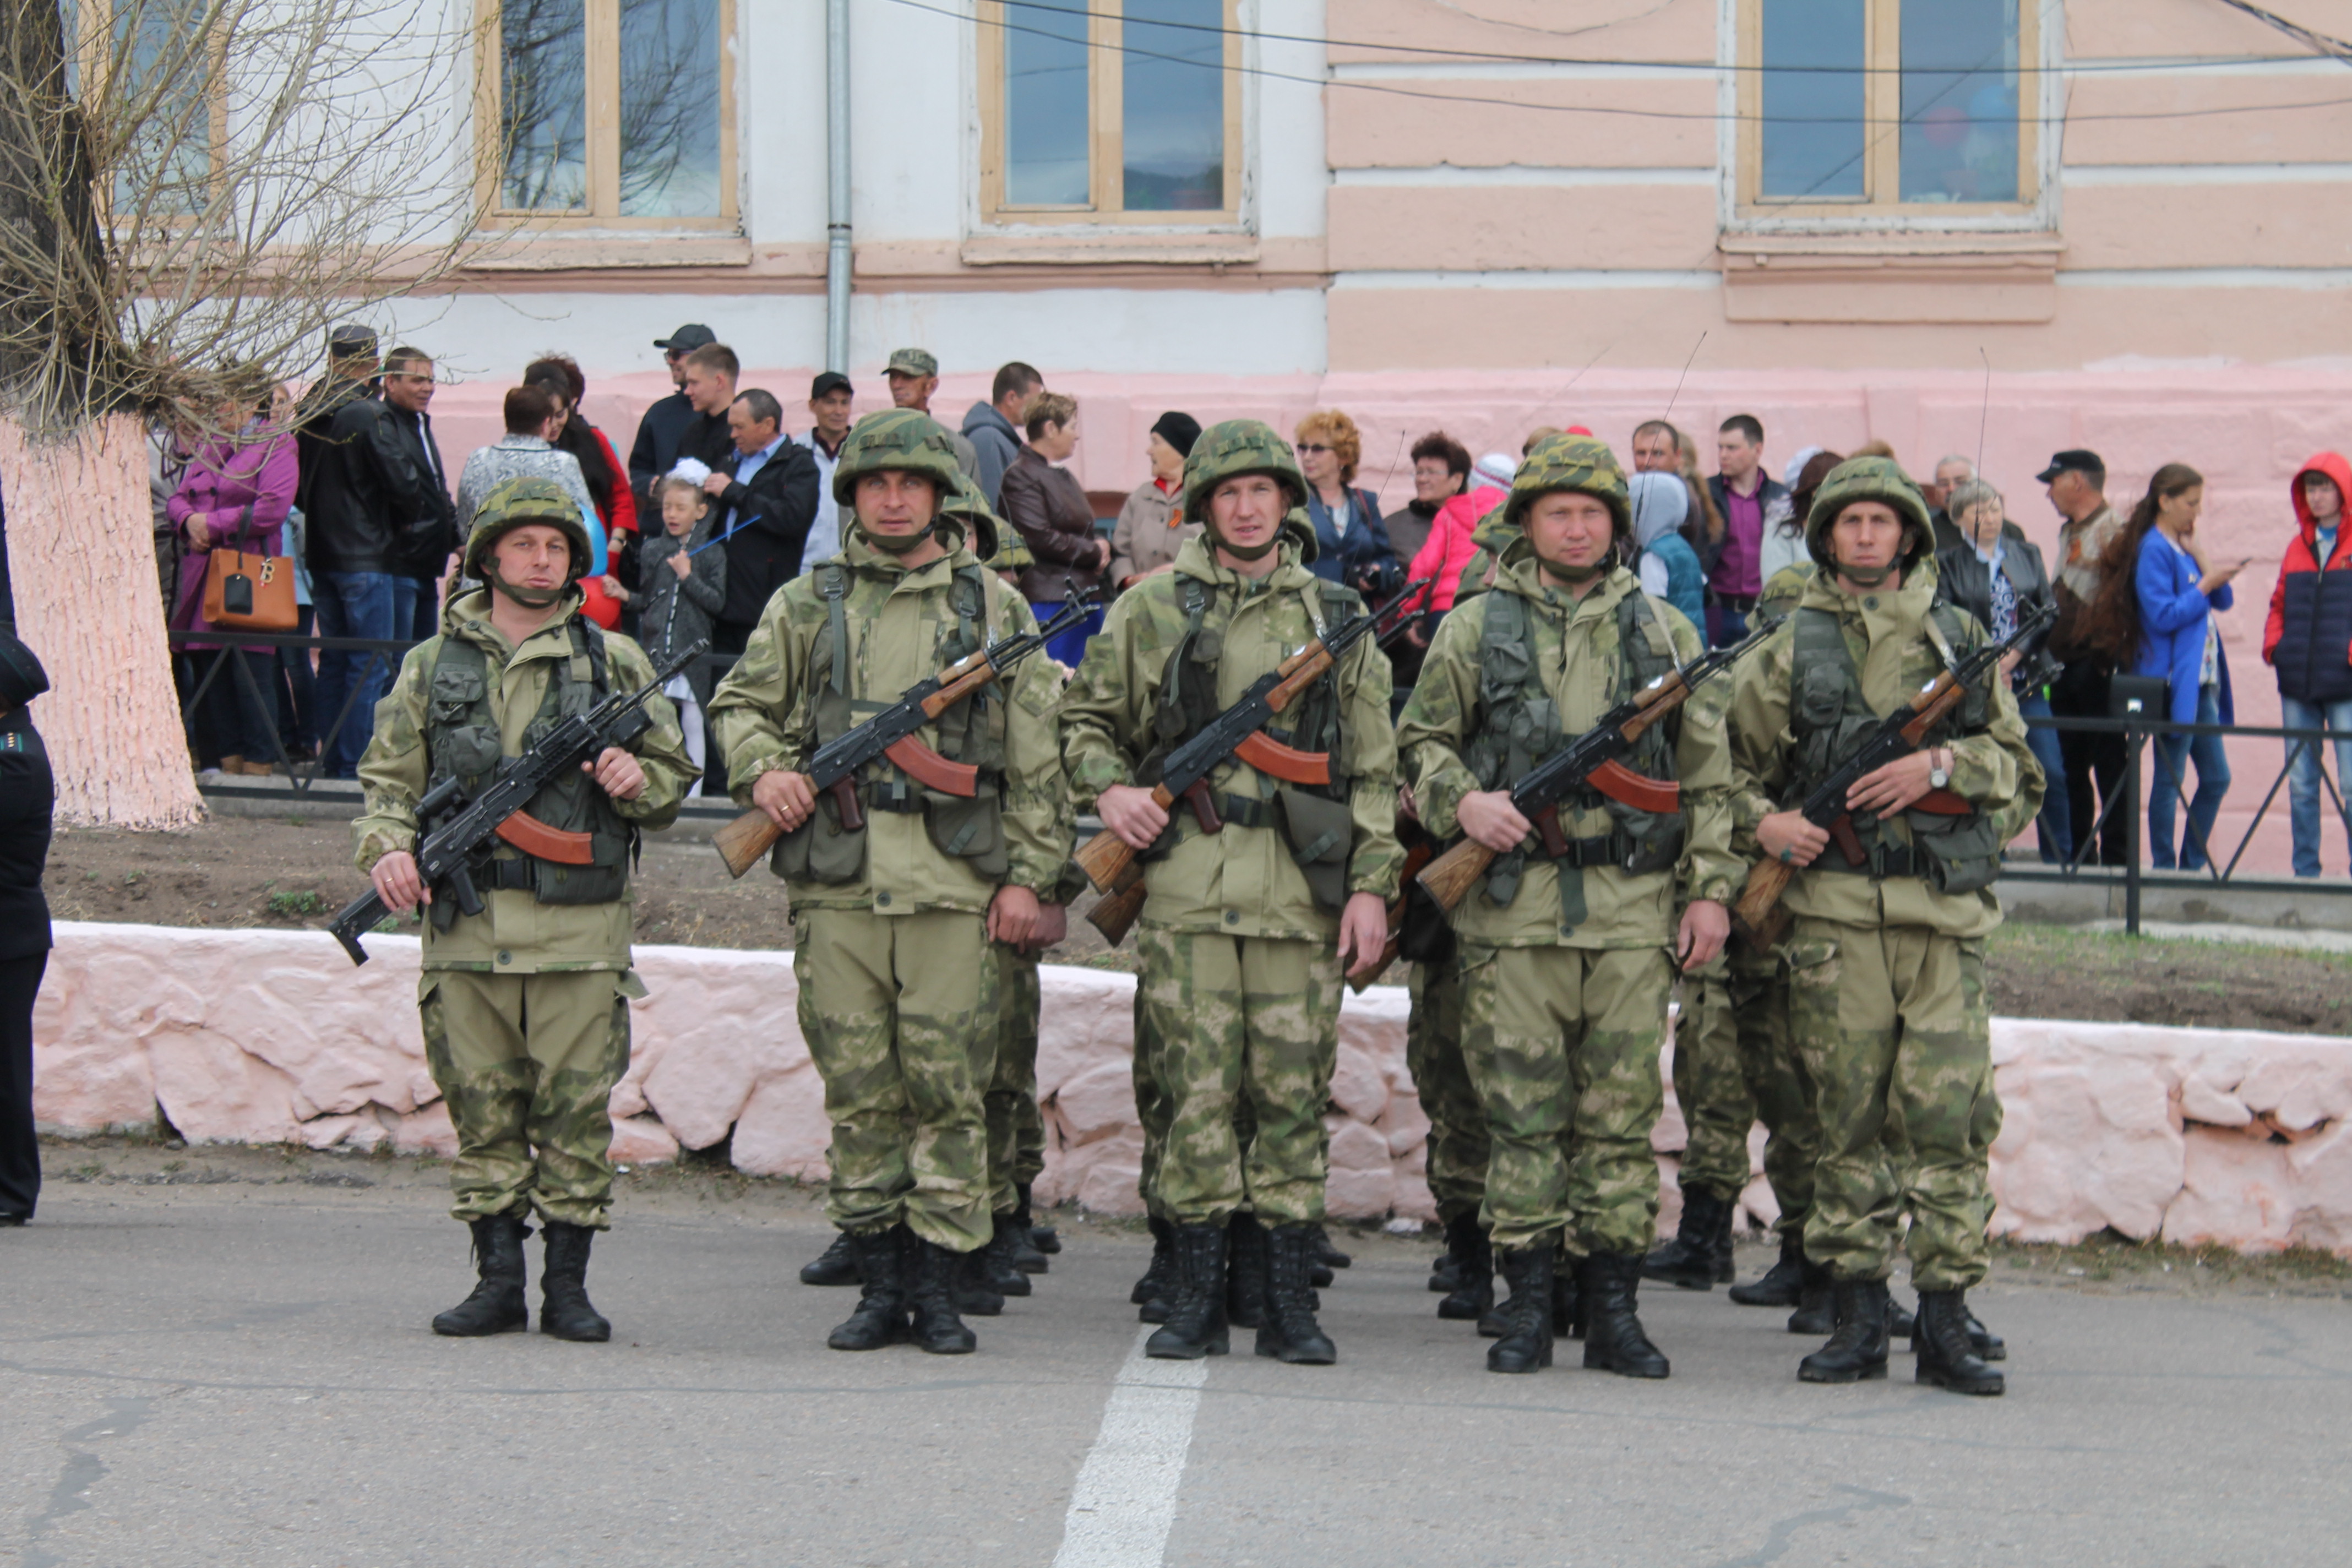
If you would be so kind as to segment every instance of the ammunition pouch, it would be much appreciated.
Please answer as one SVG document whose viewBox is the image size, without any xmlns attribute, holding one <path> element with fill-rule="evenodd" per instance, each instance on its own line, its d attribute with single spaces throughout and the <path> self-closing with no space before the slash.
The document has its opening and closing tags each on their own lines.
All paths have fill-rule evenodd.
<svg viewBox="0 0 2352 1568">
<path fill-rule="evenodd" d="M 1287 787 L 1278 790 L 1276 798 L 1282 832 L 1318 907 L 1336 912 L 1347 902 L 1348 872 L 1353 840 L 1353 820 L 1349 803 Z"/>
</svg>

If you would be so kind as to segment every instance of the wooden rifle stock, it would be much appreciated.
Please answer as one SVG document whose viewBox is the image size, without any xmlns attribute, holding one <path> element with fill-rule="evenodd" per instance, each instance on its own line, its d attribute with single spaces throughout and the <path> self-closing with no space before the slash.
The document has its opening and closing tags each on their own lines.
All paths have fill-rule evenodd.
<svg viewBox="0 0 2352 1568">
<path fill-rule="evenodd" d="M 782 831 L 761 811 L 755 809 L 741 815 L 714 834 L 712 842 L 731 877 L 739 879 L 768 853 Z"/>
<path fill-rule="evenodd" d="M 1087 917 L 1111 947 L 1117 948 L 1124 942 L 1148 895 L 1141 867 L 1131 862 L 1118 882 L 1099 899 Z"/>
<path fill-rule="evenodd" d="M 1402 893 L 1387 904 L 1387 939 L 1379 966 L 1360 978 L 1350 973 L 1346 982 L 1353 992 L 1361 994 L 1394 963 L 1400 954 L 1402 934 L 1408 901 L 1406 893 Z M 1435 857 L 1434 843 L 1423 837 L 1408 849 L 1400 881 L 1401 887 L 1409 889 L 1417 876 Z"/>
</svg>

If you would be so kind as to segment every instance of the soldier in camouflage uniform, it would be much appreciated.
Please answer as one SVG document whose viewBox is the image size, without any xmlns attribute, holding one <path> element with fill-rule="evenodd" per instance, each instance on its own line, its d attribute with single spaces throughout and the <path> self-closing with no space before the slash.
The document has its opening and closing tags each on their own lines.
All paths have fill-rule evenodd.
<svg viewBox="0 0 2352 1568">
<path fill-rule="evenodd" d="M 1596 795 L 1562 804 L 1559 821 L 1570 852 L 1555 859 L 1508 799 L 1510 784 L 1641 686 L 1703 651 L 1689 623 L 1642 591 L 1621 560 L 1631 541 L 1625 479 L 1605 445 L 1591 437 L 1555 436 L 1539 442 L 1519 468 L 1506 510 L 1523 536 L 1504 550 L 1493 590 L 1455 610 L 1440 627 L 1399 729 L 1423 818 L 1440 836 L 1466 833 L 1498 854 L 1486 879 L 1453 911 L 1464 978 L 1463 1049 L 1491 1127 L 1484 1211 L 1512 1292 L 1489 1370 L 1522 1373 L 1550 1364 L 1555 1324 L 1555 1262 L 1562 1247 L 1576 1263 L 1576 1297 L 1587 1322 L 1585 1364 L 1654 1379 L 1670 1370 L 1638 1321 L 1636 1295 L 1643 1253 L 1654 1232 L 1658 1178 L 1647 1139 L 1663 1104 L 1657 1061 L 1673 972 L 1669 948 L 1695 965 L 1720 951 L 1738 865 L 1728 855 L 1729 761 L 1719 712 L 1705 689 L 1633 752 L 1634 771 L 1680 784 L 1679 810 L 1657 816 Z"/>
<path fill-rule="evenodd" d="M 1378 965 L 1402 858 L 1394 834 L 1395 784 L 1388 665 L 1370 638 L 1360 640 L 1276 722 L 1274 737 L 1298 750 L 1330 753 L 1332 784 L 1325 789 L 1285 784 L 1233 760 L 1207 780 L 1223 827 L 1205 834 L 1181 802 L 1171 817 L 1129 779 L 1156 780 L 1160 759 L 1293 652 L 1361 610 L 1353 593 L 1314 577 L 1301 517 L 1307 488 L 1286 442 L 1257 421 L 1232 421 L 1204 432 L 1187 458 L 1184 514 L 1208 530 L 1181 548 L 1173 571 L 1146 579 L 1115 602 L 1064 701 L 1061 739 L 1074 795 L 1144 858 L 1148 898 L 1139 919 L 1141 1034 L 1158 1044 L 1169 1126 L 1158 1172 L 1159 1204 L 1174 1227 L 1179 1288 L 1148 1354 L 1189 1359 L 1226 1350 L 1228 1229 L 1243 1249 L 1233 1267 L 1244 1275 L 1263 1249 L 1264 1310 L 1255 1350 L 1291 1363 L 1328 1363 L 1337 1353 L 1316 1321 L 1310 1282 L 1328 1153 L 1322 1121 L 1334 1065 L 1341 971 Z M 1234 1126 L 1237 1100 L 1247 1099 L 1255 1129 L 1244 1152 Z"/>
<path fill-rule="evenodd" d="M 854 510 L 855 527 L 842 552 L 780 589 L 709 706 L 738 801 L 762 810 L 783 829 L 772 865 L 791 887 L 802 1028 L 824 1084 L 833 1130 L 829 1215 L 850 1237 L 863 1286 L 859 1306 L 828 1340 L 835 1349 L 865 1351 L 911 1339 L 931 1353 L 964 1353 L 976 1346 L 959 1303 L 968 1259 L 993 1238 L 984 1096 L 995 1068 L 1001 965 L 989 942 L 1025 944 L 1036 936 L 1041 897 L 1059 879 L 1069 844 L 1052 724 L 1056 686 L 1044 661 L 1032 658 L 919 731 L 924 745 L 981 772 L 971 798 L 927 789 L 885 760 L 853 781 L 865 826 L 845 823 L 835 794 L 817 799 L 803 769 L 812 752 L 919 680 L 999 637 L 1034 626 L 1025 605 L 967 548 L 968 523 L 940 511 L 958 483 L 954 450 L 929 416 L 901 408 L 863 419 L 845 444 L 835 476 L 835 500 Z"/>
<path fill-rule="evenodd" d="M 1843 1382 L 1885 1375 L 1888 1354 L 1887 1288 L 1902 1206 L 1913 1213 L 1909 1244 L 1921 1302 L 1915 1341 L 1918 1380 L 1972 1394 L 2000 1394 L 2004 1383 L 1970 1344 L 1964 1292 L 1986 1273 L 1986 1149 L 1996 1129 L 1983 979 L 1984 942 L 2002 916 L 1992 885 L 2001 847 L 2034 817 L 2043 787 L 2005 680 L 1986 681 L 1918 752 L 1864 776 L 1848 796 L 1864 860 L 1858 867 L 1792 808 L 1879 721 L 1985 635 L 1970 617 L 1935 601 L 1930 520 L 1918 489 L 1888 459 L 1864 457 L 1835 468 L 1819 489 L 1806 531 L 1818 573 L 1790 618 L 1738 673 L 1732 713 L 1740 846 L 1801 868 L 1783 899 L 1795 921 L 1785 946 L 1793 1038 L 1815 1086 L 1822 1145 L 1803 1242 L 1806 1258 L 1832 1273 L 1836 1329 L 1799 1369 L 1805 1381 Z M 1913 808 L 1934 791 L 1963 813 Z M 1889 1148 L 1889 1120 L 1899 1120 L 1908 1154 Z"/>
<path fill-rule="evenodd" d="M 612 1177 L 609 1097 L 630 1060 L 629 999 L 646 994 L 631 966 L 632 905 L 626 878 L 638 833 L 669 825 L 695 773 L 669 701 L 656 695 L 646 706 L 653 726 L 627 748 L 609 748 L 578 777 L 547 785 L 527 809 L 548 826 L 589 835 L 593 865 L 556 865 L 501 843 L 472 874 L 484 908 L 473 916 L 422 886 L 413 852 L 421 833 L 415 805 L 434 784 L 455 776 L 471 792 L 560 719 L 651 682 L 654 668 L 634 642 L 598 628 L 579 614 L 590 542 L 572 499 L 550 481 L 518 478 L 493 489 L 475 518 L 463 569 L 487 586 L 457 595 L 443 611 L 441 633 L 410 650 L 375 715 L 374 734 L 359 768 L 366 805 L 354 825 L 357 863 L 395 912 L 427 902 L 419 999 L 428 1063 L 457 1133 L 454 1215 L 472 1227 L 479 1283 L 465 1302 L 433 1320 L 436 1334 L 476 1336 L 525 1328 L 525 1218 L 535 1208 L 544 1226 L 541 1331 L 574 1341 L 606 1341 L 611 1326 L 591 1305 L 583 1283 L 593 1233 L 608 1227 Z"/>
</svg>

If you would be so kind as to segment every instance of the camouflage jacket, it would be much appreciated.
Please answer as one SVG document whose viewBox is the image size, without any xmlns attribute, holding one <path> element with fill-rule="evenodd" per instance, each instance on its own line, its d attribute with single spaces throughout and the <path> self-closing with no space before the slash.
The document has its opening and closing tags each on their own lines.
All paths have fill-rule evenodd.
<svg viewBox="0 0 2352 1568">
<path fill-rule="evenodd" d="M 1477 522 L 1471 538 L 1477 550 L 1465 563 L 1458 578 L 1455 599 L 1456 605 L 1488 590 L 1500 572 L 1499 562 L 1510 544 L 1523 537 L 1521 528 L 1507 518 L 1506 505 L 1497 505 Z"/>
<path fill-rule="evenodd" d="M 1060 722 L 1064 761 L 1076 801 L 1088 805 L 1108 786 L 1130 783 L 1151 741 L 1166 660 L 1185 630 L 1181 580 L 1189 577 L 1218 587 L 1203 630 L 1222 633 L 1216 697 L 1227 705 L 1317 635 L 1307 606 L 1321 616 L 1320 582 L 1299 561 L 1299 545 L 1286 538 L 1278 568 L 1254 584 L 1215 563 L 1204 538 L 1181 544 L 1172 571 L 1145 579 L 1114 603 L 1065 699 Z M 1338 913 L 1318 907 L 1278 829 L 1227 823 L 1221 833 L 1205 836 L 1180 803 L 1180 838 L 1167 858 L 1149 864 L 1143 921 L 1169 930 L 1326 942 L 1337 935 Z M 1341 724 L 1354 780 L 1349 804 L 1354 836 L 1346 889 L 1392 898 L 1403 861 L 1395 829 L 1396 751 L 1389 713 L 1391 685 L 1386 658 L 1368 637 L 1351 647 L 1337 667 Z M 1240 762 L 1230 761 L 1209 778 L 1212 791 L 1249 798 L 1270 797 L 1277 784 Z"/>
<path fill-rule="evenodd" d="M 409 650 L 387 696 L 376 706 L 374 735 L 358 768 L 364 793 L 363 813 L 353 824 L 358 868 L 367 872 L 385 852 L 414 850 L 419 833 L 415 806 L 427 788 L 432 767 L 425 742 L 432 674 L 444 640 L 456 637 L 481 649 L 494 676 L 489 700 L 507 755 L 520 754 L 523 734 L 539 712 L 554 663 L 571 657 L 565 626 L 583 601 L 577 586 L 568 591 L 562 611 L 516 647 L 490 625 L 488 590 L 462 594 L 443 610 L 442 633 Z M 630 966 L 634 901 L 628 894 L 608 904 L 543 905 L 528 889 L 485 890 L 482 916 L 459 916 L 446 934 L 425 923 L 423 963 L 425 970 L 467 970 L 504 973 L 627 970 Z M 654 726 L 630 748 L 644 768 L 647 787 L 635 800 L 613 802 L 621 818 L 648 831 L 669 826 L 695 773 L 671 701 L 657 695 L 646 703 Z M 610 682 L 615 690 L 635 690 L 652 680 L 653 666 L 634 641 L 608 632 L 605 636 Z"/>
<path fill-rule="evenodd" d="M 1754 830 L 1764 816 L 1795 805 L 1797 742 L 1790 724 L 1795 626 L 1786 621 L 1732 672 L 1730 720 L 1737 793 L 1733 802 L 1734 847 L 1747 860 L 1761 858 Z M 1937 582 L 1932 572 L 1914 572 L 1892 593 L 1850 595 L 1819 575 L 1807 582 L 1799 607 L 1826 609 L 1836 616 L 1870 708 L 1883 715 L 1928 684 L 1944 666 L 1925 628 Z M 1937 893 L 1920 877 L 1895 877 L 1876 882 L 1866 875 L 1808 868 L 1793 878 L 1783 899 L 1791 912 L 1856 926 L 1914 925 L 1964 938 L 1986 935 L 2001 922 L 2000 901 L 1992 889 L 1957 894 Z M 2044 784 L 2006 680 L 1994 680 L 1989 725 L 1981 733 L 1949 742 L 1954 764 L 1948 788 L 1989 815 L 2003 844 L 2032 822 L 2041 804 Z M 1901 816 L 1881 826 L 1893 842 L 1909 843 L 1910 830 Z"/>
<path fill-rule="evenodd" d="M 737 803 L 749 806 L 757 777 L 776 768 L 803 770 L 818 742 L 812 684 L 828 673 L 810 667 L 829 611 L 813 574 L 804 572 L 772 597 L 739 662 L 719 686 L 709 707 Z M 956 569 L 975 563 L 960 523 L 943 518 L 940 536 L 950 545 L 949 554 L 912 572 L 853 531 L 836 559 L 849 569 L 845 623 L 850 637 L 849 695 L 856 702 L 886 704 L 950 661 L 941 656 L 956 624 L 949 592 Z M 1042 653 L 1016 665 L 1005 690 L 1005 765 L 1000 818 L 1011 867 L 1002 880 L 1049 897 L 1063 873 L 1072 841 L 1072 822 L 1055 746 L 1054 712 L 1060 688 Z M 791 890 L 793 910 L 860 909 L 890 915 L 940 910 L 984 912 L 1000 884 L 934 845 L 923 814 L 868 811 L 864 867 L 854 879 L 841 883 L 794 882 Z M 988 640 L 1036 626 L 1026 604 L 993 573 L 983 574 Z M 940 741 L 935 727 L 926 725 L 919 737 L 935 750 Z"/>
<path fill-rule="evenodd" d="M 1457 836 L 1459 802 L 1480 786 L 1463 756 L 1486 719 L 1480 700 L 1481 647 L 1492 599 L 1506 593 L 1526 602 L 1534 631 L 1534 658 L 1566 737 L 1588 731 L 1616 701 L 1620 666 L 1618 605 L 1639 588 L 1633 574 L 1620 566 L 1580 600 L 1540 583 L 1533 554 L 1523 547 L 1506 550 L 1493 591 L 1457 605 L 1441 625 L 1397 731 L 1423 823 L 1442 839 Z M 1719 680 L 1702 688 L 1682 709 L 1675 761 L 1685 820 L 1681 858 L 1674 869 L 1635 875 L 1608 866 L 1583 869 L 1586 919 L 1567 931 L 1561 929 L 1559 869 L 1540 853 L 1530 854 L 1517 897 L 1502 908 L 1476 888 L 1454 909 L 1454 929 L 1468 941 L 1496 947 L 1559 945 L 1587 949 L 1620 949 L 1660 945 L 1671 940 L 1677 904 L 1695 898 L 1729 902 L 1744 868 L 1730 853 L 1731 767 Z M 1560 812 L 1562 832 L 1572 838 L 1608 834 L 1613 820 L 1604 808 Z M 1685 617 L 1654 600 L 1684 662 L 1703 652 L 1699 637 Z"/>
</svg>

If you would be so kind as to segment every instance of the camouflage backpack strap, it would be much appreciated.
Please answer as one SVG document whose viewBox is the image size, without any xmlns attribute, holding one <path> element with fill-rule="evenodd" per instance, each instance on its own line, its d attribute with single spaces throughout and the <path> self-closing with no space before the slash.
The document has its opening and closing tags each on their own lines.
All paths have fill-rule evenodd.
<svg viewBox="0 0 2352 1568">
<path fill-rule="evenodd" d="M 1515 592 L 1498 587 L 1478 600 L 1483 615 L 1479 655 L 1479 727 L 1468 741 L 1465 760 L 1482 790 L 1504 789 L 1561 742 L 1556 706 L 1544 689 L 1533 658 L 1530 617 L 1526 601 Z M 1515 848 L 1494 860 L 1484 882 L 1485 895 L 1498 908 L 1514 903 L 1528 854 L 1524 848 Z"/>
<path fill-rule="evenodd" d="M 1153 719 L 1153 744 L 1145 760 L 1140 783 L 1156 783 L 1164 756 L 1214 716 L 1214 675 L 1222 651 L 1222 632 L 1204 624 L 1214 595 L 1209 585 L 1190 575 L 1178 578 L 1180 603 L 1184 618 L 1183 629 L 1164 661 Z"/>
<path fill-rule="evenodd" d="M 813 572 L 819 593 L 825 602 L 827 618 L 824 635 L 828 640 L 829 653 L 827 684 L 835 698 L 847 698 L 848 640 L 845 603 L 849 586 L 848 573 L 838 560 L 820 563 Z"/>
</svg>

